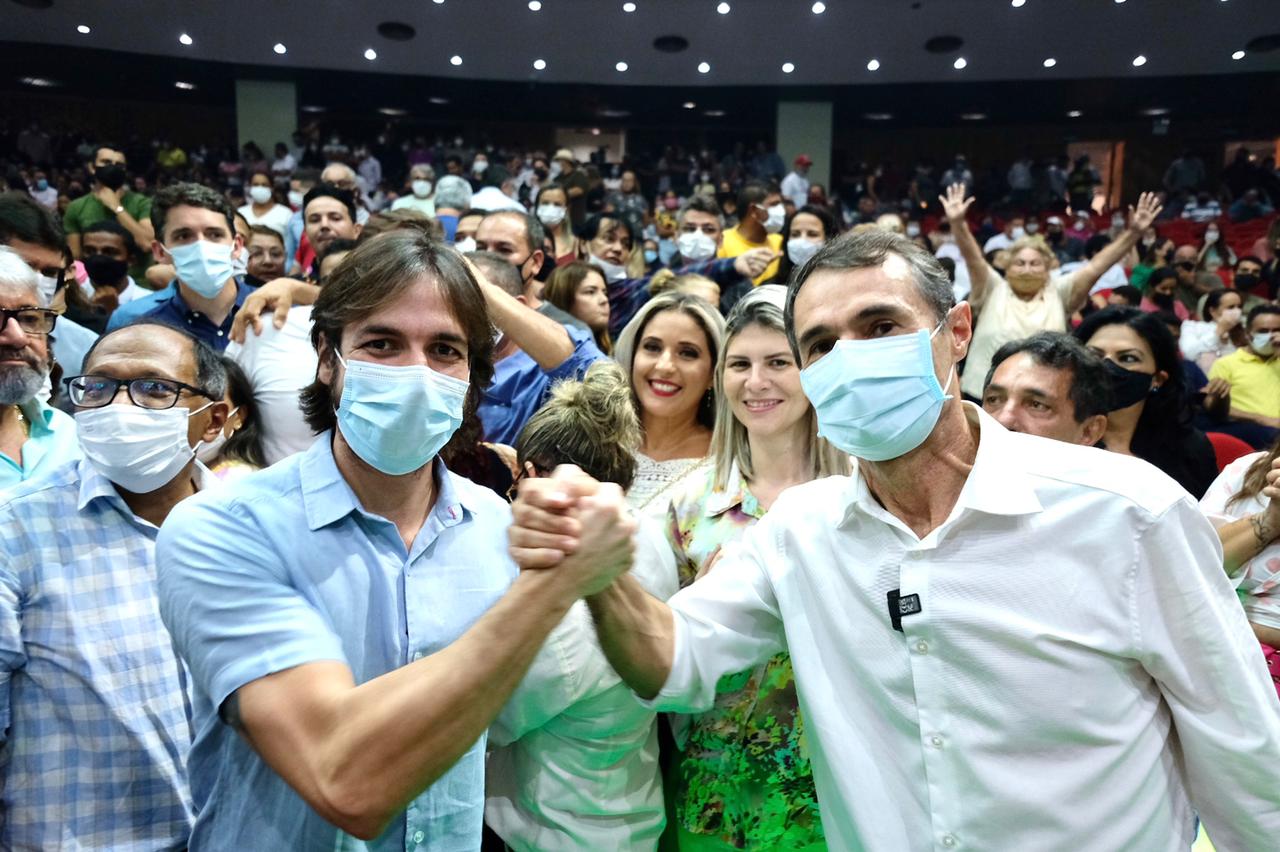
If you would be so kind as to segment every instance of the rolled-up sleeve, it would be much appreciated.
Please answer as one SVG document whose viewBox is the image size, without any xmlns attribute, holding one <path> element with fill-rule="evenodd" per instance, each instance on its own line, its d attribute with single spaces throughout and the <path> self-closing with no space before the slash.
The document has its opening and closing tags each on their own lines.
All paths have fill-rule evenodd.
<svg viewBox="0 0 1280 852">
<path fill-rule="evenodd" d="M 1213 528 L 1189 499 L 1180 500 L 1163 513 L 1140 537 L 1129 609 L 1142 665 L 1153 676 L 1169 706 L 1185 763 L 1190 798 L 1219 849 L 1273 849 L 1280 834 L 1280 800 L 1276 795 L 1276 768 L 1280 766 L 1280 707 L 1260 649 L 1222 567 L 1222 550 Z"/>
<path fill-rule="evenodd" d="M 327 660 L 348 663 L 340 639 L 324 616 L 294 587 L 281 561 L 264 542 L 251 515 L 235 502 L 213 502 L 200 495 L 176 507 L 162 527 L 156 544 L 160 614 L 192 676 L 217 708 L 240 687 L 261 677 L 306 663 Z"/>
</svg>

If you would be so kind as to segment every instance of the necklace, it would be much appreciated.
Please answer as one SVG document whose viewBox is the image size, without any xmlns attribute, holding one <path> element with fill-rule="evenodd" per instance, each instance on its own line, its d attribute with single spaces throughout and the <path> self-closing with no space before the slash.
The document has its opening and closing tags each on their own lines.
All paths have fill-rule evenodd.
<svg viewBox="0 0 1280 852">
<path fill-rule="evenodd" d="M 17 418 L 18 423 L 22 429 L 25 438 L 30 438 L 30 424 L 20 408 L 17 404 L 13 404 L 12 407 Z"/>
</svg>

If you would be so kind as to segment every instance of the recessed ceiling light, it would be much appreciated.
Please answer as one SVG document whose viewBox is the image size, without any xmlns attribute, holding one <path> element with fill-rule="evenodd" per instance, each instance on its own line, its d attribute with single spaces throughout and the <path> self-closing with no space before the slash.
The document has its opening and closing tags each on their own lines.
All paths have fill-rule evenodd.
<svg viewBox="0 0 1280 852">
<path fill-rule="evenodd" d="M 542 7 L 542 3 L 538 0 L 529 0 L 528 7 L 531 11 L 540 11 Z"/>
<path fill-rule="evenodd" d="M 453 55 L 449 60 L 451 65 L 456 66 L 461 66 L 463 61 L 461 55 Z"/>
<path fill-rule="evenodd" d="M 1244 58 L 1247 53 L 1243 50 L 1238 50 L 1233 52 L 1231 56 L 1232 60 L 1240 60 Z"/>
<path fill-rule="evenodd" d="M 1019 8 L 1025 5 L 1026 0 L 1011 0 L 1011 5 L 1015 8 Z"/>
<path fill-rule="evenodd" d="M 433 0 L 434 4 L 440 5 L 444 3 L 444 0 Z"/>
<path fill-rule="evenodd" d="M 597 136 L 601 135 L 601 130 L 597 127 L 593 127 L 590 132 L 592 136 Z"/>
<path fill-rule="evenodd" d="M 867 70 L 872 71 L 877 71 L 882 66 L 878 59 L 872 58 L 867 64 Z"/>
<path fill-rule="evenodd" d="M 715 109 L 711 110 L 706 110 L 703 114 L 709 117 L 722 117 L 726 115 L 726 113 L 724 110 Z"/>
<path fill-rule="evenodd" d="M 193 38 L 186 33 L 181 33 L 178 38 L 180 43 L 185 46 L 189 46 L 193 44 Z"/>
<path fill-rule="evenodd" d="M 1071 110 L 1067 112 L 1067 116 L 1073 118 L 1077 118 L 1082 116 L 1083 112 L 1080 110 Z"/>
<path fill-rule="evenodd" d="M 683 104 L 683 109 L 696 109 L 696 102 L 688 101 Z"/>
<path fill-rule="evenodd" d="M 624 72 L 628 70 L 628 64 L 624 61 L 620 61 L 615 64 L 615 69 L 619 72 Z"/>
<path fill-rule="evenodd" d="M 1132 61 L 1132 65 L 1135 67 L 1140 67 L 1146 64 L 1147 58 L 1143 55 L 1137 55 Z"/>
<path fill-rule="evenodd" d="M 986 120 L 987 116 L 985 113 L 977 112 L 972 112 L 970 113 L 965 113 L 960 116 L 963 120 L 974 121 Z"/>
<path fill-rule="evenodd" d="M 636 4 L 633 2 L 624 2 L 622 8 L 625 13 L 631 13 L 637 10 Z"/>
<path fill-rule="evenodd" d="M 25 77 L 20 80 L 23 84 L 34 87 L 52 87 L 56 84 L 51 80 L 46 78 L 36 77 Z"/>
<path fill-rule="evenodd" d="M 371 61 L 376 60 L 377 56 L 377 52 L 372 48 L 368 48 L 364 53 L 364 59 Z"/>
<path fill-rule="evenodd" d="M 630 116 L 631 112 L 623 109 L 609 108 L 603 108 L 598 111 L 598 113 L 601 117 L 612 118 L 622 118 Z"/>
<path fill-rule="evenodd" d="M 1052 68 L 1056 66 L 1057 62 L 1055 58 L 1046 58 L 1043 62 L 1043 67 L 1048 68 Z"/>
<path fill-rule="evenodd" d="M 727 15 L 731 10 L 731 5 L 727 2 L 720 2 L 717 7 L 717 12 L 722 15 Z"/>
<path fill-rule="evenodd" d="M 436 105 L 446 105 L 450 103 L 449 99 L 444 97 L 438 96 L 429 97 L 429 103 Z"/>
<path fill-rule="evenodd" d="M 1115 0 L 1113 1 L 1117 4 L 1121 4 L 1125 2 L 1125 0 Z"/>
<path fill-rule="evenodd" d="M 196 89 L 196 85 L 190 82 L 182 81 L 178 81 L 174 84 L 176 88 L 188 91 Z"/>
<path fill-rule="evenodd" d="M 1161 107 L 1155 107 L 1151 108 L 1148 108 L 1141 111 L 1142 116 L 1155 117 L 1166 115 L 1171 111 L 1167 108 Z"/>
<path fill-rule="evenodd" d="M 540 59 L 536 59 L 533 63 L 534 69 L 539 71 L 544 70 L 547 66 L 546 60 Z"/>
<path fill-rule="evenodd" d="M 709 63 L 703 61 L 698 64 L 697 69 L 699 73 L 704 74 L 709 73 L 711 67 Z"/>
<path fill-rule="evenodd" d="M 793 72 L 795 68 L 794 64 L 790 62 L 786 62 L 780 67 L 783 73 L 789 74 Z"/>
<path fill-rule="evenodd" d="M 88 34 L 92 31 L 90 27 L 82 24 L 77 26 L 77 31 L 81 34 Z"/>
<path fill-rule="evenodd" d="M 815 2 L 811 8 L 812 13 L 816 15 L 825 12 L 826 8 L 825 3 L 821 2 Z"/>
<path fill-rule="evenodd" d="M 959 57 L 954 61 L 953 66 L 956 70 L 960 70 L 964 69 L 967 65 L 967 60 L 963 57 Z"/>
<path fill-rule="evenodd" d="M 864 114 L 864 117 L 869 120 L 880 121 L 890 120 L 894 117 L 892 114 L 883 112 L 877 112 L 873 113 L 868 113 Z"/>
<path fill-rule="evenodd" d="M 285 54 L 287 50 L 286 46 L 282 43 L 276 43 L 273 47 L 273 51 L 277 54 L 281 55 Z"/>
<path fill-rule="evenodd" d="M 408 114 L 407 110 L 401 108 L 383 107 L 378 109 L 378 113 L 389 116 L 404 116 Z"/>
<path fill-rule="evenodd" d="M 309 113 L 315 113 L 324 112 L 327 108 L 317 105 L 304 105 L 300 107 L 301 111 Z"/>
</svg>

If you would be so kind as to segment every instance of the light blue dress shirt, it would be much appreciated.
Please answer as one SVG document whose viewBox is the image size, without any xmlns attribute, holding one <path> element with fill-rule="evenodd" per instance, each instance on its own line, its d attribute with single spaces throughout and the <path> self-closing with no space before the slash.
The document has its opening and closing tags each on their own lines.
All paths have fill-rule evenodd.
<svg viewBox="0 0 1280 852">
<path fill-rule="evenodd" d="M 33 478 L 45 471 L 50 471 L 69 461 L 78 459 L 81 454 L 76 435 L 75 421 L 68 415 L 49 406 L 39 399 L 32 399 L 19 407 L 30 428 L 29 436 L 22 446 L 21 463 L 0 452 L 0 495 L 22 482 Z"/>
<path fill-rule="evenodd" d="M 161 614 L 192 674 L 195 737 L 188 768 L 198 815 L 190 850 L 300 849 L 471 852 L 479 848 L 482 824 L 484 736 L 439 780 L 415 799 L 378 839 L 364 843 L 327 823 L 217 714 L 222 703 L 241 686 L 275 672 L 317 661 L 342 661 L 361 684 L 449 646 L 503 594 L 518 572 L 506 552 L 507 504 L 491 492 L 437 466 L 437 502 L 408 553 L 393 523 L 363 510 L 335 463 L 328 431 L 310 449 L 219 490 L 184 502 L 169 516 L 156 543 Z"/>
</svg>

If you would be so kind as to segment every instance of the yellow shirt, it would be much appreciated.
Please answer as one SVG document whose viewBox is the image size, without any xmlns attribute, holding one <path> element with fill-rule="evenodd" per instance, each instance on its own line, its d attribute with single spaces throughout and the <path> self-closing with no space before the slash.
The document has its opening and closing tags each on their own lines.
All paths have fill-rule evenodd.
<svg viewBox="0 0 1280 852">
<path fill-rule="evenodd" d="M 782 245 L 782 234 L 768 234 L 764 243 L 749 242 L 738 230 L 736 226 L 724 232 L 721 246 L 716 257 L 725 258 L 735 258 L 752 249 L 763 248 L 771 248 L 778 256 L 768 266 L 762 274 L 754 279 L 754 284 L 759 285 L 772 278 L 777 273 Z"/>
<path fill-rule="evenodd" d="M 1280 417 L 1280 358 L 1274 357 L 1266 361 L 1248 349 L 1240 349 L 1213 362 L 1209 375 L 1210 379 L 1223 378 L 1231 385 L 1231 407 L 1247 413 L 1271 417 Z"/>
</svg>

